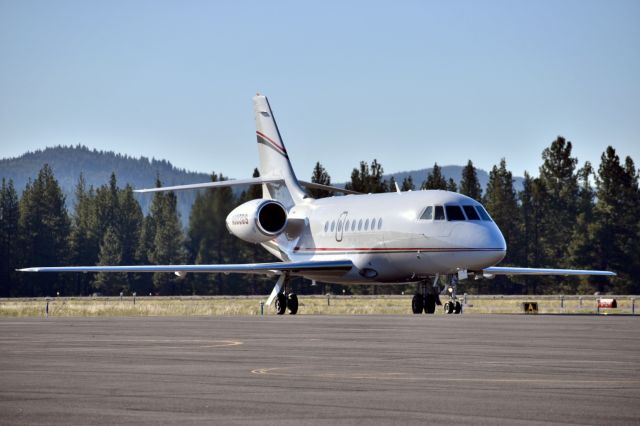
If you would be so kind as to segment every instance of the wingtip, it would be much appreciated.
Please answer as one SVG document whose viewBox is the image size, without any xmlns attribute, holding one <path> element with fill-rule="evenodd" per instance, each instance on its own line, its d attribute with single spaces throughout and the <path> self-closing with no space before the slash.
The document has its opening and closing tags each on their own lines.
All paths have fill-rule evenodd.
<svg viewBox="0 0 640 426">
<path fill-rule="evenodd" d="M 39 268 L 29 267 L 31 268 L 21 268 L 15 270 L 18 272 L 38 272 L 39 270 Z"/>
</svg>

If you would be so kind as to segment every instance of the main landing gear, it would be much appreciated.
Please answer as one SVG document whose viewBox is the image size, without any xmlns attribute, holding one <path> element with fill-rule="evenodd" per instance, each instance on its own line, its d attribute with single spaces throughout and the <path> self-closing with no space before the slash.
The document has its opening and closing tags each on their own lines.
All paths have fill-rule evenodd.
<svg viewBox="0 0 640 426">
<path fill-rule="evenodd" d="M 412 302 L 412 312 L 415 314 L 421 314 L 424 310 L 424 313 L 429 314 L 435 313 L 436 305 L 441 305 L 441 303 L 438 294 L 429 289 L 427 282 L 422 282 L 420 286 L 421 286 L 422 292 L 418 291 L 413 297 Z M 433 286 L 436 287 L 437 285 L 438 276 L 437 275 Z"/>
<path fill-rule="evenodd" d="M 299 305 L 297 296 L 295 293 L 291 292 L 287 294 L 287 288 L 289 281 L 289 276 L 285 273 L 280 276 L 266 304 L 269 306 L 275 299 L 275 310 L 278 315 L 283 315 L 288 310 L 291 315 L 297 314 Z"/>
<path fill-rule="evenodd" d="M 276 296 L 275 307 L 276 313 L 279 315 L 283 315 L 288 308 L 290 314 L 293 315 L 297 314 L 299 305 L 297 295 L 293 293 L 286 294 L 285 292 L 281 292 Z"/>
<path fill-rule="evenodd" d="M 436 305 L 442 305 L 438 292 L 439 288 L 438 282 L 439 278 L 437 274 L 433 283 L 432 289 L 429 289 L 427 282 L 421 282 L 421 288 L 422 292 L 418 291 L 413 297 L 412 302 L 412 312 L 415 314 L 421 314 L 424 310 L 424 313 L 429 314 L 435 313 Z M 451 281 L 451 286 L 445 286 L 441 294 L 450 294 L 450 300 L 443 304 L 444 313 L 449 314 L 460 314 L 462 311 L 462 305 L 457 299 L 456 293 L 457 277 L 454 277 Z"/>
</svg>

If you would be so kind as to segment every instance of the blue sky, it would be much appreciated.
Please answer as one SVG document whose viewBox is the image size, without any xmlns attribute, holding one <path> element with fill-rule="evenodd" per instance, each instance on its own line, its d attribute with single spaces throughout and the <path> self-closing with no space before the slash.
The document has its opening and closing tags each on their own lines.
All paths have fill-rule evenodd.
<svg viewBox="0 0 640 426">
<path fill-rule="evenodd" d="M 486 170 L 506 156 L 508 167 L 518 176 L 527 170 L 537 175 L 542 150 L 559 134 L 573 141 L 577 158 L 599 164 L 599 156 L 609 144 L 640 163 L 640 1 L 389 1 L 385 2 L 171 1 L 0 1 L 0 157 L 17 156 L 27 151 L 57 144 L 85 144 L 89 147 L 171 160 L 176 166 L 203 172 L 217 171 L 233 177 L 247 177 L 257 163 L 251 97 L 258 91 L 269 97 L 297 174 L 307 179 L 316 160 L 321 161 L 336 182 L 346 180 L 359 161 L 378 158 L 388 173 L 439 165 L 464 164 L 469 158 Z"/>
</svg>

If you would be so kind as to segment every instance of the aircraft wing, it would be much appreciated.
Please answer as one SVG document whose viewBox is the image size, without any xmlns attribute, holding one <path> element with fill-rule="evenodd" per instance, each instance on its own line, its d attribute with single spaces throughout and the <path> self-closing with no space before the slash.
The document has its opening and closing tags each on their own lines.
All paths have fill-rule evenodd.
<svg viewBox="0 0 640 426">
<path fill-rule="evenodd" d="M 294 262 L 283 262 L 221 265 L 217 264 L 203 265 L 142 265 L 120 266 L 77 266 L 55 267 L 32 267 L 17 270 L 21 272 L 102 272 L 139 273 L 172 272 L 179 276 L 188 273 L 236 273 L 273 275 L 282 272 L 298 273 L 322 271 L 342 271 L 347 272 L 353 267 L 353 263 L 347 259 L 337 261 L 316 261 Z"/>
<path fill-rule="evenodd" d="M 583 275 L 606 276 L 616 276 L 616 273 L 608 271 L 592 270 L 555 269 L 541 268 L 504 267 L 489 267 L 482 270 L 483 273 L 487 275 L 565 275 Z"/>
</svg>

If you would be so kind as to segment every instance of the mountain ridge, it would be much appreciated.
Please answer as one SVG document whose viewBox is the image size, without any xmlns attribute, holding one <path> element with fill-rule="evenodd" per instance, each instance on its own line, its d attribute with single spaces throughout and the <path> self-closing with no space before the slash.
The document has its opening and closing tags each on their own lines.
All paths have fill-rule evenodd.
<svg viewBox="0 0 640 426">
<path fill-rule="evenodd" d="M 169 161 L 145 157 L 134 157 L 124 154 L 88 148 L 84 145 L 68 146 L 59 145 L 38 150 L 26 152 L 20 156 L 0 159 L 0 178 L 12 179 L 17 191 L 21 194 L 29 180 L 33 180 L 45 162 L 50 165 L 66 198 L 67 207 L 72 211 L 75 198 L 74 193 L 80 174 L 83 174 L 87 187 L 93 186 L 95 188 L 108 183 L 111 173 L 115 172 L 120 188 L 129 184 L 135 188 L 154 187 L 157 176 L 164 186 L 178 185 L 205 182 L 210 181 L 210 174 L 191 171 L 173 166 Z M 187 225 L 191 208 L 198 191 L 181 191 L 176 193 L 178 198 L 178 208 L 183 226 Z M 383 178 L 389 180 L 392 175 L 398 184 L 402 183 L 403 179 L 411 175 L 417 189 L 433 168 L 386 173 Z M 440 167 L 446 179 L 452 178 L 459 184 L 463 166 L 449 165 Z M 152 197 L 144 194 L 135 195 L 146 215 L 150 206 Z M 488 171 L 477 169 L 478 178 L 484 190 L 489 179 Z M 523 178 L 514 176 L 514 188 L 521 191 Z M 336 186 L 344 186 L 343 182 Z M 251 175 L 248 169 L 247 176 Z"/>
</svg>

